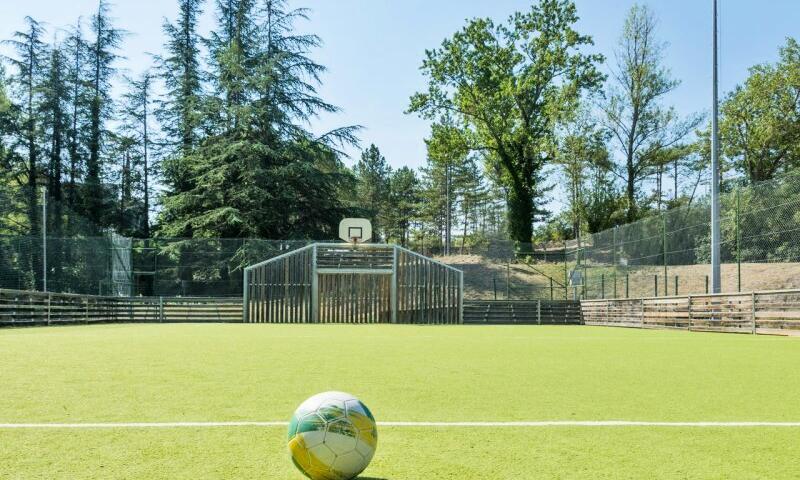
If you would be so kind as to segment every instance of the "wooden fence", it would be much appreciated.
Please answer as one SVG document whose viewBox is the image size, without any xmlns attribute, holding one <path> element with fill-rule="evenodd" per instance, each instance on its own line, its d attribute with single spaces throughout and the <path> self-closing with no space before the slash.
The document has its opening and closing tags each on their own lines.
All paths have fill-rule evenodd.
<svg viewBox="0 0 800 480">
<path fill-rule="evenodd" d="M 240 298 L 210 298 L 132 297 L 110 297 L 10 290 L 0 289 L 0 326 L 48 325 L 69 324 L 114 323 L 136 322 L 147 323 L 163 322 L 168 323 L 191 322 L 242 322 L 242 303 Z"/>
<path fill-rule="evenodd" d="M 540 300 L 526 301 L 490 301 L 472 300 L 465 302 L 464 311 L 464 324 L 531 325 L 581 325 L 581 306 L 579 301 Z"/>
<path fill-rule="evenodd" d="M 394 245 L 366 244 L 355 246 L 348 244 L 313 244 L 246 268 L 244 274 L 244 321 L 250 323 L 416 323 L 439 324 L 461 323 L 463 302 L 463 272 L 452 267 Z"/>
<path fill-rule="evenodd" d="M 699 331 L 758 334 L 800 334 L 800 290 L 787 290 L 746 293 L 680 296 L 637 299 L 585 300 L 581 302 L 584 324 L 638 328 L 670 328 Z"/>
</svg>

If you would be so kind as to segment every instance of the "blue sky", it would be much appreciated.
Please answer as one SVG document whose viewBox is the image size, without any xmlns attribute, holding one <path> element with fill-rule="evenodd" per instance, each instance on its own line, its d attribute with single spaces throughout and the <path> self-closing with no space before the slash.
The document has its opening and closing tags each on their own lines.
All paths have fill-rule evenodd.
<svg viewBox="0 0 800 480">
<path fill-rule="evenodd" d="M 311 128 L 320 132 L 342 125 L 358 124 L 366 127 L 361 135 L 363 145 L 377 143 L 392 165 L 419 167 L 425 160 L 424 138 L 428 132 L 428 123 L 404 113 L 410 95 L 426 85 L 418 70 L 426 48 L 432 48 L 463 25 L 467 18 L 487 16 L 502 20 L 514 11 L 528 9 L 531 1 L 521 0 L 290 0 L 292 5 L 311 8 L 311 20 L 298 25 L 301 30 L 313 32 L 323 37 L 324 46 L 313 53 L 314 58 L 330 68 L 319 91 L 323 98 L 341 107 L 344 113 L 325 116 L 315 121 Z M 778 48 L 787 36 L 800 37 L 800 3 L 796 0 L 721 0 L 721 81 L 724 92 L 747 77 L 747 68 L 755 64 L 776 59 Z M 710 36 L 711 0 L 652 0 L 648 3 L 660 18 L 660 37 L 669 43 L 667 61 L 675 77 L 684 82 L 667 100 L 683 113 L 704 112 L 710 109 Z M 174 0 L 117 0 L 112 10 L 119 26 L 131 32 L 124 45 L 122 67 L 136 75 L 150 64 L 147 52 L 160 52 L 163 39 L 161 24 L 164 17 L 174 18 L 176 7 Z M 73 23 L 80 14 L 88 18 L 96 7 L 96 0 L 0 0 L 0 38 L 5 39 L 22 26 L 23 16 L 29 15 L 48 24 L 51 34 L 59 27 Z M 630 0 L 576 0 L 580 19 L 578 31 L 594 36 L 597 51 L 612 59 L 625 13 L 634 2 Z M 201 31 L 206 33 L 213 25 L 211 0 L 207 0 Z"/>
</svg>

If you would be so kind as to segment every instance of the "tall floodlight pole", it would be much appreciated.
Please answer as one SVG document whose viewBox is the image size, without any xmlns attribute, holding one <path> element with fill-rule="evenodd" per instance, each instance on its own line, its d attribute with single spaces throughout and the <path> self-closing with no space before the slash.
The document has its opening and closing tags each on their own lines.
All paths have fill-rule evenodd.
<svg viewBox="0 0 800 480">
<path fill-rule="evenodd" d="M 720 191 L 719 139 L 718 122 L 719 113 L 718 104 L 718 11 L 717 0 L 713 0 L 713 91 L 711 155 L 712 180 L 711 197 L 711 293 L 721 293 L 720 254 L 720 242 L 721 238 L 720 227 L 720 201 L 719 197 Z"/>
<path fill-rule="evenodd" d="M 43 254 L 42 263 L 43 287 L 43 292 L 48 292 L 47 281 L 47 272 L 48 268 L 47 263 L 47 191 L 45 186 L 42 191 L 42 256 Z"/>
</svg>

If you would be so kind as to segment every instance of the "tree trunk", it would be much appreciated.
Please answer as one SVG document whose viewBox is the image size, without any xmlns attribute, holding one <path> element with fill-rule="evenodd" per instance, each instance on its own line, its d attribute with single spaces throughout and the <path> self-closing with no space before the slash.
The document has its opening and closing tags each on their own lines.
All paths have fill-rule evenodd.
<svg viewBox="0 0 800 480">
<path fill-rule="evenodd" d="M 626 196 L 628 204 L 627 215 L 627 221 L 632 222 L 636 220 L 637 214 L 637 207 L 635 199 L 635 180 L 634 175 L 631 168 L 629 168 L 627 177 L 626 186 Z"/>
<path fill-rule="evenodd" d="M 533 223 L 534 211 L 533 196 L 530 190 L 518 182 L 514 182 L 508 192 L 508 199 L 507 203 L 508 207 L 509 233 L 513 240 L 522 243 L 531 243 L 533 235 Z"/>
</svg>

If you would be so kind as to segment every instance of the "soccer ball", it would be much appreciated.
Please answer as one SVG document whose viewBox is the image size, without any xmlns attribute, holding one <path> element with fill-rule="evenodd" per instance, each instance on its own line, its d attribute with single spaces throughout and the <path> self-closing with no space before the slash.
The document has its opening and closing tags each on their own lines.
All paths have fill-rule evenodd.
<svg viewBox="0 0 800 480">
<path fill-rule="evenodd" d="M 288 433 L 288 443 L 290 455 L 296 467 L 305 475 L 313 480 L 351 480 L 365 470 L 374 455 L 377 444 L 377 432 L 376 423 L 370 410 L 358 399 L 350 394 L 339 392 L 328 392 L 313 396 L 301 404 L 295 412 L 291 420 Z"/>
</svg>

